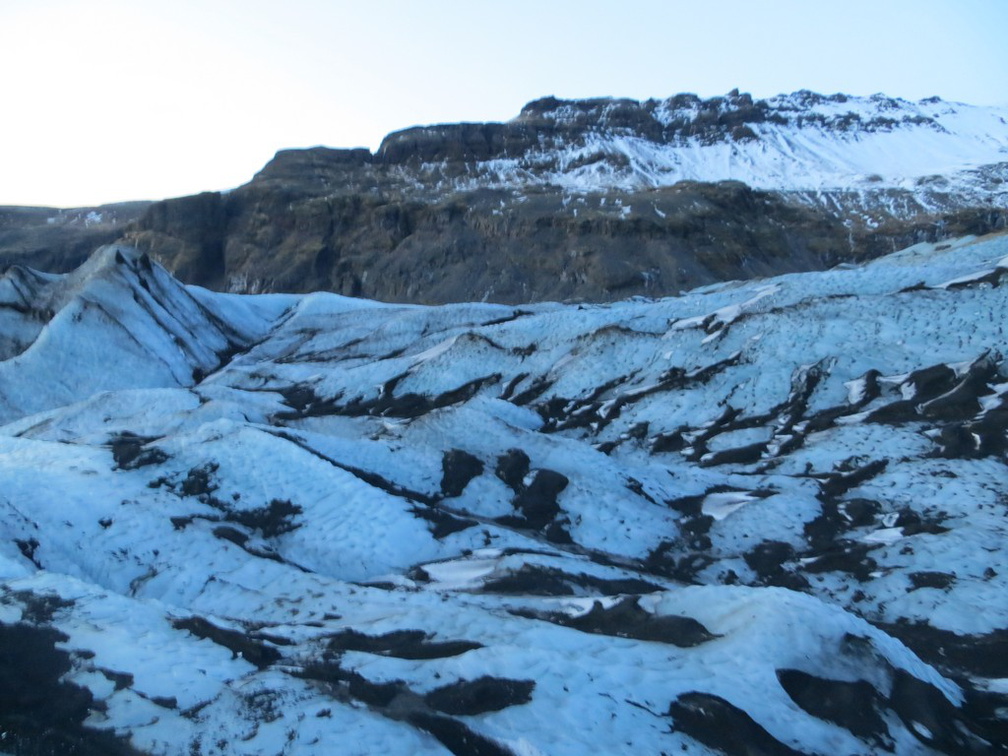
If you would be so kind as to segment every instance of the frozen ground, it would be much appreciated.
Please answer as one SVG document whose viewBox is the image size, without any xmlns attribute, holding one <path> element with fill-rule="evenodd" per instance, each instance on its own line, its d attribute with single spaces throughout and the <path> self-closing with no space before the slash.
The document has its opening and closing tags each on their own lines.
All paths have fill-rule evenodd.
<svg viewBox="0 0 1008 756">
<path fill-rule="evenodd" d="M 126 248 L 105 248 L 78 272 L 58 278 L 13 269 L 0 282 L 0 420 L 0 680 L 0 748 L 106 753 L 237 754 L 932 753 L 1000 752 L 1006 742 L 1008 607 L 1005 320 L 1008 236 L 913 247 L 864 266 L 709 287 L 672 299 L 597 305 L 395 307 L 330 295 L 237 297 L 181 286 L 150 260 Z"/>
</svg>

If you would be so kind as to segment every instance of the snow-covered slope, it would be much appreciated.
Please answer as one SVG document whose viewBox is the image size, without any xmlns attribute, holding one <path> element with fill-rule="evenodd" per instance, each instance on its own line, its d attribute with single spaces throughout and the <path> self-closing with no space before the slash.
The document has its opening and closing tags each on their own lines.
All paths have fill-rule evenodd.
<svg viewBox="0 0 1008 756">
<path fill-rule="evenodd" d="M 492 145 L 482 153 L 470 147 L 471 170 L 461 182 L 467 186 L 555 185 L 572 192 L 626 191 L 665 186 L 682 181 L 741 181 L 756 189 L 789 192 L 832 192 L 905 190 L 936 202 L 936 196 L 965 192 L 973 203 L 997 197 L 1005 204 L 1004 180 L 1008 158 L 1008 109 L 947 102 L 934 98 L 914 102 L 878 95 L 870 97 L 826 96 L 804 91 L 757 101 L 738 92 L 706 100 L 682 94 L 663 101 L 593 100 L 562 101 L 549 98 L 529 104 L 515 121 L 500 125 L 504 136 L 484 137 Z M 421 127 L 390 135 L 377 154 L 403 160 L 411 150 L 424 154 L 416 145 L 450 138 L 463 126 Z M 446 166 L 428 145 L 424 168 L 433 175 Z M 520 147 L 492 148 L 496 141 L 507 145 L 509 139 Z"/>
<path fill-rule="evenodd" d="M 887 99 L 844 98 L 840 103 L 829 99 L 797 103 L 793 95 L 770 99 L 772 109 L 792 117 L 782 124 L 773 119 L 749 125 L 756 138 L 706 144 L 685 140 L 681 148 L 677 144 L 651 155 L 641 144 L 628 144 L 627 154 L 642 176 L 659 186 L 682 180 L 739 180 L 755 188 L 785 190 L 846 189 L 859 184 L 893 184 L 911 189 L 915 179 L 936 174 L 944 176 L 1008 160 L 1008 125 L 1005 110 L 941 102 L 910 102 Z"/>
<path fill-rule="evenodd" d="M 237 297 L 183 287 L 129 248 L 109 248 L 71 277 L 11 273 L 1 289 L 18 343 L 0 364 L 0 482 L 0 650 L 0 676 L 0 727 L 16 752 L 45 742 L 55 751 L 229 754 L 438 753 L 472 754 L 997 752 L 1006 743 L 1008 579 L 1005 539 L 1006 440 L 1008 236 L 910 248 L 865 266 L 708 287 L 676 298 L 590 305 L 396 307 L 330 295 Z"/>
</svg>

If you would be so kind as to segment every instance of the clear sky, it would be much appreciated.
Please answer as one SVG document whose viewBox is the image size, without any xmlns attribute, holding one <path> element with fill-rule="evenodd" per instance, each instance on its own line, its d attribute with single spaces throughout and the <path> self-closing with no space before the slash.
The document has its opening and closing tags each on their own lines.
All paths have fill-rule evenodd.
<svg viewBox="0 0 1008 756">
<path fill-rule="evenodd" d="M 319 145 L 376 148 L 386 133 L 416 124 L 510 119 L 528 101 L 542 96 L 662 98 L 684 91 L 712 97 L 737 87 L 759 97 L 802 89 L 865 95 L 880 92 L 913 100 L 929 96 L 981 104 L 1008 104 L 1008 0 L 506 0 L 356 0 L 0 0 L 0 204 L 77 206 L 132 199 L 152 199 L 244 184 L 280 148 Z"/>
</svg>

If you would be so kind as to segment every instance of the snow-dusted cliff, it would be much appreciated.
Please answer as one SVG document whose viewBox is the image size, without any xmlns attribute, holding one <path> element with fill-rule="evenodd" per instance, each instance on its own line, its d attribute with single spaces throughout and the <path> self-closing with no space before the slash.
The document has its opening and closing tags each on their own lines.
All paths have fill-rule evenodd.
<svg viewBox="0 0 1008 756">
<path fill-rule="evenodd" d="M 741 181 L 754 188 L 781 192 L 906 190 L 925 198 L 938 188 L 950 194 L 961 192 L 974 200 L 985 195 L 973 172 L 987 166 L 1000 165 L 996 177 L 1003 179 L 1008 158 L 1008 109 L 945 102 L 936 98 L 914 102 L 878 95 L 869 98 L 799 92 L 758 101 L 739 93 L 706 100 L 684 94 L 660 101 L 595 100 L 563 101 L 550 98 L 530 103 L 515 120 L 505 124 L 421 127 L 389 135 L 376 155 L 380 161 L 414 163 L 433 174 L 460 159 L 471 164 L 462 186 L 555 185 L 576 193 L 655 188 L 683 182 Z M 1004 200 L 1007 190 L 997 181 L 986 190 Z"/>
</svg>

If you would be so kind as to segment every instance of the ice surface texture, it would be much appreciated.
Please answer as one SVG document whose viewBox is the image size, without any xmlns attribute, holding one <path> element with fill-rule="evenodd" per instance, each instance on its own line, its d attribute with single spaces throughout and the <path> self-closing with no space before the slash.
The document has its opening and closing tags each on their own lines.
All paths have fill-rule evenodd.
<svg viewBox="0 0 1008 756">
<path fill-rule="evenodd" d="M 173 754 L 308 753 L 876 753 L 983 752 L 1004 741 L 1008 612 L 1005 323 L 1008 238 L 996 236 L 908 249 L 861 267 L 707 287 L 676 298 L 597 305 L 395 307 L 330 295 L 240 297 L 181 286 L 149 259 L 127 248 L 105 248 L 76 274 L 45 277 L 14 269 L 0 283 L 7 352 L 0 373 L 0 675 L 20 680 L 29 655 L 35 681 L 0 693 L 0 729 L 20 744 Z M 31 690 L 58 690 L 69 705 L 48 715 Z"/>
</svg>

